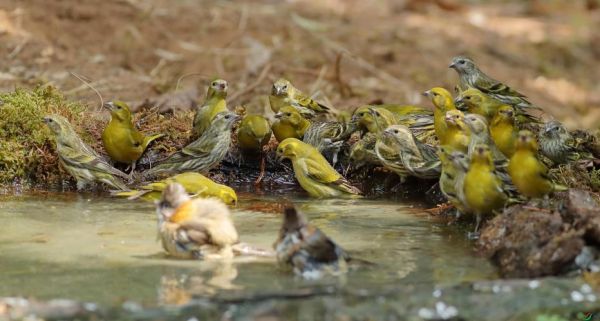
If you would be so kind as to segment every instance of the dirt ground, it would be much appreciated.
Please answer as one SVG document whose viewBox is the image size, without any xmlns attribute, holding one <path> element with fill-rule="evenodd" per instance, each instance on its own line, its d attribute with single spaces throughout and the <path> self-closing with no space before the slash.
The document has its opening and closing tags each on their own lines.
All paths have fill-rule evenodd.
<svg viewBox="0 0 600 321">
<path fill-rule="evenodd" d="M 230 101 L 232 105 L 245 105 L 250 112 L 268 111 L 266 98 L 272 82 L 282 76 L 290 78 L 297 86 L 339 109 L 350 109 L 375 100 L 431 106 L 419 93 L 435 86 L 453 88 L 458 77 L 447 67 L 453 55 L 466 54 L 474 58 L 484 71 L 516 88 L 545 110 L 547 117 L 563 120 L 571 128 L 597 128 L 600 123 L 600 14 L 596 1 L 476 1 L 464 2 L 453 0 L 410 1 L 306 0 L 273 1 L 111 0 L 0 0 L 0 91 L 51 83 L 70 97 L 82 100 L 95 109 L 101 103 L 96 94 L 71 73 L 88 80 L 101 94 L 104 100 L 119 99 L 131 102 L 155 101 L 157 97 L 172 97 L 176 90 L 195 96 L 203 96 L 204 86 L 211 77 L 219 76 L 230 81 Z M 166 108 L 185 108 L 187 104 L 168 98 Z"/>
</svg>

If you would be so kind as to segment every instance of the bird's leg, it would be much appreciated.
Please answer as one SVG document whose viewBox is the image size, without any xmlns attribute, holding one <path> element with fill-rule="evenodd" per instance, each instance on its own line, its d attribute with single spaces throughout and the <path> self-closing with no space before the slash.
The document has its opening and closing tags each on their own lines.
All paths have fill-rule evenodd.
<svg viewBox="0 0 600 321">
<path fill-rule="evenodd" d="M 260 168 L 260 172 L 258 177 L 257 178 L 254 183 L 255 186 L 260 184 L 265 174 L 265 165 L 266 161 L 265 160 L 264 153 L 261 152 Z"/>
<path fill-rule="evenodd" d="M 481 222 L 481 216 L 482 215 L 478 214 L 476 216 L 476 224 L 474 232 L 472 232 L 468 233 L 468 238 L 471 240 L 475 240 L 479 239 L 480 234 L 478 230 Z"/>
</svg>

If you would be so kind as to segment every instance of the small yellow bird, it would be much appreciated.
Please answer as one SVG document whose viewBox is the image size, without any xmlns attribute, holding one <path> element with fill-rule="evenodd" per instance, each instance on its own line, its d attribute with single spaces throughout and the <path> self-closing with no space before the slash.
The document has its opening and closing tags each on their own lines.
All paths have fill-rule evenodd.
<svg viewBox="0 0 600 321">
<path fill-rule="evenodd" d="M 303 189 L 307 191 L 310 196 L 318 198 L 337 197 L 343 197 L 347 196 L 354 197 L 362 193 L 357 188 L 352 186 L 345 178 L 340 175 L 314 147 L 295 138 L 288 138 L 279 144 L 277 151 L 277 157 L 291 160 L 296 178 Z"/>
<path fill-rule="evenodd" d="M 484 116 L 489 123 L 496 114 L 498 109 L 505 104 L 485 94 L 479 90 L 475 88 L 468 88 L 457 96 L 455 101 L 457 105 L 465 105 L 467 109 L 466 110 L 467 113 L 472 113 Z"/>
<path fill-rule="evenodd" d="M 498 110 L 491 123 L 489 128 L 492 139 L 500 151 L 509 159 L 514 154 L 515 148 L 515 143 L 517 134 L 517 130 L 514 116 L 515 116 L 513 108 L 508 105 L 503 105 Z"/>
<path fill-rule="evenodd" d="M 377 156 L 375 149 L 376 144 L 377 140 L 377 135 L 373 133 L 366 133 L 365 135 L 353 144 L 350 150 L 350 155 L 349 157 L 351 161 L 350 163 L 351 167 L 355 170 L 367 165 L 373 165 L 377 166 L 381 165 L 381 162 Z"/>
<path fill-rule="evenodd" d="M 446 112 L 445 118 L 445 122 L 447 126 L 445 134 L 445 138 L 443 140 L 447 143 L 444 145 L 448 145 L 454 149 L 467 154 L 471 134 L 469 129 L 464 122 L 464 114 L 460 111 L 455 109 L 450 111 Z"/>
<path fill-rule="evenodd" d="M 468 150 L 468 156 L 471 157 L 476 147 L 481 144 L 486 145 L 491 152 L 495 164 L 502 164 L 506 165 L 507 159 L 505 155 L 498 149 L 490 135 L 487 122 L 483 116 L 476 114 L 467 114 L 464 119 L 464 121 L 470 131 L 470 138 Z"/>
<path fill-rule="evenodd" d="M 221 79 L 217 79 L 212 81 L 208 88 L 206 98 L 203 104 L 196 109 L 196 113 L 193 122 L 192 135 L 191 139 L 195 139 L 201 136 L 210 126 L 217 114 L 228 111 L 226 101 L 228 85 L 227 81 Z"/>
<path fill-rule="evenodd" d="M 495 211 L 503 208 L 509 198 L 504 188 L 504 184 L 497 174 L 494 165 L 489 147 L 483 144 L 480 144 L 475 146 L 471 159 L 468 171 L 464 179 L 464 193 L 466 204 L 476 215 L 476 223 L 475 232 L 477 232 L 483 215 L 490 215 Z"/>
<path fill-rule="evenodd" d="M 264 146 L 268 144 L 271 138 L 272 134 L 271 126 L 268 120 L 264 116 L 258 115 L 246 115 L 242 120 L 237 130 L 238 145 L 244 154 L 258 154 L 260 157 L 260 171 L 259 175 L 255 181 L 255 184 L 259 184 L 264 176 L 265 172 L 265 167 Z"/>
<path fill-rule="evenodd" d="M 387 109 L 381 107 L 365 105 L 360 107 L 356 109 L 353 115 L 352 120 L 358 124 L 360 128 L 368 132 L 376 134 L 382 132 L 391 125 L 398 124 L 398 119 L 395 114 Z M 370 112 L 370 109 L 373 109 L 377 112 L 375 113 Z"/>
<path fill-rule="evenodd" d="M 426 97 L 430 98 L 435 108 L 434 111 L 434 129 L 439 141 L 440 145 L 444 145 L 448 144 L 448 137 L 446 133 L 448 126 L 445 119 L 447 112 L 451 110 L 457 110 L 453 100 L 452 96 L 449 91 L 443 88 L 439 87 L 435 87 L 423 93 Z"/>
<path fill-rule="evenodd" d="M 272 130 L 278 142 L 281 142 L 288 138 L 293 138 L 302 139 L 305 132 L 311 124 L 309 120 L 302 116 L 300 112 L 295 108 L 289 105 L 281 108 L 275 115 L 276 120 L 272 126 Z"/>
<path fill-rule="evenodd" d="M 550 179 L 548 175 L 548 170 L 544 164 L 538 158 L 538 145 L 535 136 L 529 131 L 523 130 L 518 133 L 518 138 L 516 142 L 516 151 L 510 159 L 508 167 L 508 171 L 514 184 L 519 192 L 527 197 L 532 198 L 542 197 L 549 194 L 555 190 L 565 190 L 565 187 L 554 184 Z"/>
<path fill-rule="evenodd" d="M 432 112 L 424 108 L 407 105 L 399 105 L 385 104 L 371 106 L 369 105 L 361 106 L 354 111 L 352 119 L 358 125 L 361 130 L 373 133 L 380 133 L 391 125 L 403 125 L 409 127 L 415 134 L 418 139 L 424 140 L 434 134 L 434 124 Z"/>
<path fill-rule="evenodd" d="M 414 135 L 406 126 L 400 125 L 391 125 L 384 131 L 383 135 L 387 136 L 396 141 L 400 160 L 410 176 L 413 176 L 424 179 L 431 179 L 440 177 L 440 162 L 437 156 L 435 147 L 421 142 Z"/>
<path fill-rule="evenodd" d="M 161 134 L 145 136 L 136 129 L 133 123 L 131 113 L 127 104 L 121 101 L 113 101 L 103 106 L 111 111 L 111 119 L 102 133 L 102 139 L 105 150 L 112 160 L 117 162 L 129 164 L 132 172 L 135 168 L 136 162 L 142 155 L 150 143 L 156 139 L 165 135 Z"/>
<path fill-rule="evenodd" d="M 158 235 L 161 240 L 164 250 L 171 256 L 186 259 L 231 259 L 234 255 L 232 246 L 238 242 L 238 234 L 230 216 L 229 211 L 225 204 L 215 199 L 191 199 L 186 192 L 184 187 L 177 183 L 167 185 L 161 196 L 161 200 L 156 203 L 156 208 L 158 219 Z"/>
<path fill-rule="evenodd" d="M 66 171 L 76 179 L 77 183 L 77 189 L 81 190 L 89 183 L 101 182 L 119 190 L 130 190 L 120 178 L 129 178 L 126 174 L 113 167 L 103 159 L 89 146 L 82 141 L 66 118 L 59 115 L 47 115 L 43 120 L 55 136 L 56 146 L 59 162 Z"/>
<path fill-rule="evenodd" d="M 271 127 L 269 121 L 264 116 L 258 115 L 246 115 L 242 120 L 238 128 L 237 132 L 238 144 L 242 150 L 250 152 L 262 152 L 263 148 L 269 141 L 272 135 Z"/>
<path fill-rule="evenodd" d="M 451 146 L 438 146 L 438 156 L 441 162 L 441 173 L 439 183 L 440 189 L 452 205 L 457 209 L 460 214 L 470 213 L 464 202 L 464 194 L 461 190 L 463 186 L 464 178 L 468 169 L 468 164 L 464 161 L 465 155 L 455 150 Z M 460 161 L 457 156 L 455 156 L 460 154 Z"/>
<path fill-rule="evenodd" d="M 160 199 L 161 192 L 163 192 L 169 184 L 176 183 L 180 184 L 185 188 L 186 192 L 192 195 L 192 197 L 211 198 L 217 198 L 229 205 L 237 205 L 237 197 L 236 193 L 231 187 L 217 183 L 201 174 L 194 172 L 185 172 L 165 179 L 148 184 L 140 187 L 141 190 L 135 190 L 124 192 L 119 192 L 115 194 L 116 196 L 127 197 L 130 199 L 142 198 L 148 200 L 156 200 Z"/>
<path fill-rule="evenodd" d="M 292 85 L 291 82 L 283 78 L 281 78 L 273 84 L 271 94 L 269 98 L 270 105 L 273 112 L 278 113 L 280 109 L 286 106 L 291 106 L 295 108 L 305 117 L 309 118 L 315 115 L 315 113 L 326 113 L 329 111 L 329 107 L 317 102 L 303 93 Z"/>
</svg>

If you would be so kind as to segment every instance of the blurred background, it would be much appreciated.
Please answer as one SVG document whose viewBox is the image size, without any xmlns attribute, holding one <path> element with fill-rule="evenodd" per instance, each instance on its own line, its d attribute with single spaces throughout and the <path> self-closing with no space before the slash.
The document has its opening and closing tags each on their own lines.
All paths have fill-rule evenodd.
<svg viewBox="0 0 600 321">
<path fill-rule="evenodd" d="M 214 0 L 0 0 L 0 90 L 7 91 L 17 88 L 51 84 L 63 91 L 68 98 L 81 100 L 94 107 L 100 103 L 96 94 L 72 74 L 88 81 L 106 100 L 121 99 L 137 105 L 158 104 L 163 110 L 188 108 L 192 100 L 201 99 L 208 81 L 217 76 L 230 82 L 230 106 L 243 105 L 253 113 L 269 110 L 266 97 L 274 80 L 286 76 L 298 87 L 341 110 L 352 109 L 362 104 L 378 101 L 430 105 L 419 93 L 435 86 L 453 88 L 457 80 L 456 74 L 447 67 L 452 57 L 459 54 L 470 55 L 485 72 L 526 94 L 533 103 L 544 108 L 547 117 L 564 121 L 568 127 L 599 128 L 600 122 L 600 0 L 496 1 L 420 0 L 342 0 L 236 1 Z"/>
</svg>

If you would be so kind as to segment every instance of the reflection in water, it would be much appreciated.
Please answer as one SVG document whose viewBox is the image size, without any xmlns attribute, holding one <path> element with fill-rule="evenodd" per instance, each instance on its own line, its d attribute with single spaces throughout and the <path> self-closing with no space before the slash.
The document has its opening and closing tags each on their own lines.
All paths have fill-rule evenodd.
<svg viewBox="0 0 600 321">
<path fill-rule="evenodd" d="M 372 266 L 352 266 L 343 278 L 308 281 L 293 277 L 292 273 L 277 266 L 273 258 L 241 257 L 226 264 L 206 261 L 175 260 L 166 257 L 156 239 L 156 217 L 152 203 L 107 198 L 53 194 L 46 197 L 13 197 L 0 200 L 0 219 L 3 223 L 0 235 L 0 295 L 34 296 L 42 299 L 59 297 L 110 304 L 132 299 L 147 305 L 164 304 L 180 304 L 196 297 L 245 293 L 283 292 L 328 285 L 350 289 L 367 289 L 392 285 L 412 284 L 457 283 L 467 280 L 489 279 L 496 275 L 486 260 L 472 256 L 471 246 L 462 234 L 428 221 L 429 217 L 417 209 L 402 204 L 383 201 L 355 200 L 332 200 L 318 201 L 297 198 L 293 202 L 311 222 L 339 244 L 354 257 L 376 263 Z M 276 197 L 250 198 L 241 196 L 239 205 L 232 213 L 241 241 L 263 249 L 271 249 L 281 225 L 280 211 L 261 211 L 257 209 L 276 209 L 282 200 Z"/>
<path fill-rule="evenodd" d="M 223 290 L 240 290 L 244 287 L 234 284 L 234 281 L 238 275 L 238 270 L 231 260 L 214 260 L 203 266 L 197 271 L 185 273 L 180 273 L 172 275 L 162 275 L 160 278 L 160 286 L 158 290 L 158 303 L 166 305 L 182 305 L 187 303 L 194 297 L 203 297 L 212 296 Z"/>
</svg>

